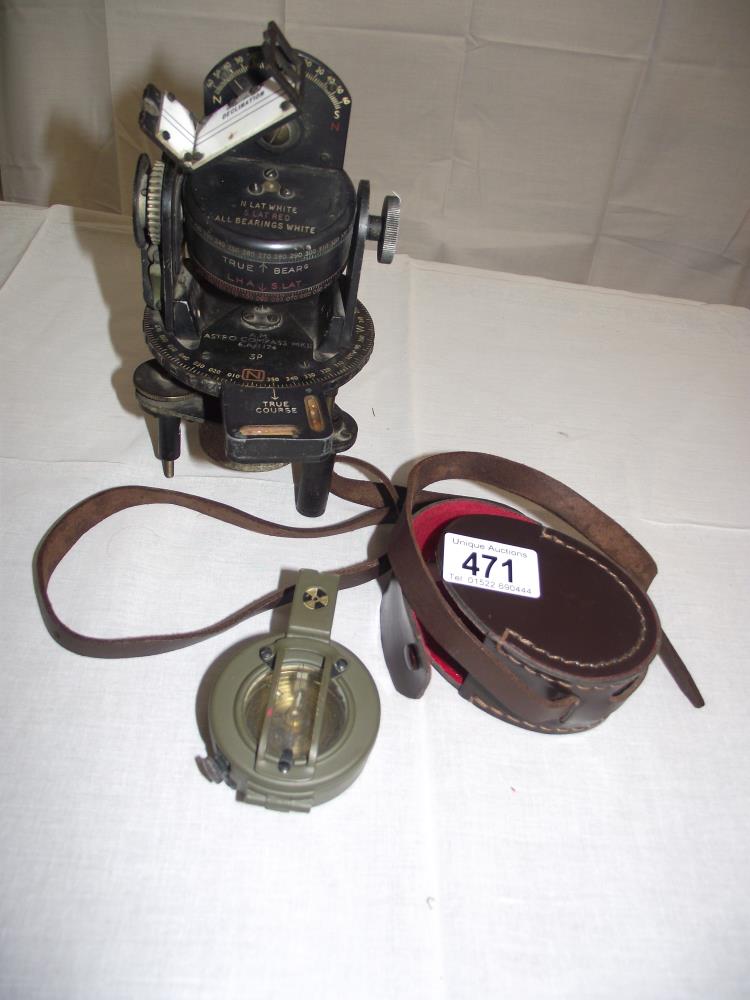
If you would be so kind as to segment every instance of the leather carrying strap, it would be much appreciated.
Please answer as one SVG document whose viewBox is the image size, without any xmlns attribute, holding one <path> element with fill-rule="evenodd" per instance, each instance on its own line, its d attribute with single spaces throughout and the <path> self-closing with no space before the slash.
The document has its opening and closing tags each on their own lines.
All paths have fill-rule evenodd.
<svg viewBox="0 0 750 1000">
<path fill-rule="evenodd" d="M 327 537 L 395 520 L 405 491 L 396 488 L 378 468 L 361 460 L 339 455 L 336 462 L 353 466 L 373 481 L 353 480 L 334 473 L 331 490 L 335 495 L 369 509 L 345 522 L 321 528 L 293 528 L 269 522 L 219 502 L 171 490 L 133 486 L 113 488 L 91 496 L 68 511 L 48 530 L 34 557 L 34 582 L 42 617 L 53 639 L 74 653 L 103 659 L 154 655 L 183 648 L 218 634 L 262 612 L 290 602 L 294 587 L 282 588 L 265 594 L 209 626 L 181 633 L 108 639 L 82 635 L 67 627 L 55 613 L 48 594 L 49 581 L 60 562 L 86 532 L 113 514 L 132 507 L 155 503 L 181 506 L 252 532 L 276 537 L 307 538 Z M 412 516 L 417 506 L 446 496 L 423 490 L 430 483 L 451 479 L 472 479 L 524 497 L 563 519 L 627 571 L 645 591 L 656 573 L 656 565 L 644 548 L 618 524 L 564 484 L 526 466 L 493 456 L 472 452 L 438 454 L 416 464 L 409 477 L 402 511 L 389 545 L 388 557 L 409 601 L 424 624 L 439 640 L 444 633 L 456 658 L 463 662 L 463 653 L 477 669 L 472 671 L 480 682 L 497 673 L 497 664 L 454 615 L 446 615 L 446 606 L 424 562 L 413 535 Z M 704 704 L 695 683 L 666 636 L 662 633 L 661 656 L 681 689 L 697 708 Z M 564 707 L 560 700 L 542 705 L 510 674 L 506 704 L 520 712 L 523 706 L 536 716 L 550 711 L 558 720 Z M 376 578 L 388 569 L 388 560 L 383 556 L 336 569 L 343 590 Z M 445 634 L 443 622 L 451 622 Z"/>
<path fill-rule="evenodd" d="M 332 489 L 338 496 L 370 509 L 344 522 L 321 528 L 291 528 L 261 519 L 223 503 L 172 490 L 134 486 L 112 488 L 89 497 L 66 512 L 49 530 L 38 547 L 34 560 L 34 581 L 37 598 L 45 625 L 54 639 L 65 648 L 80 655 L 101 658 L 119 658 L 155 655 L 186 647 L 214 636 L 262 612 L 290 603 L 294 586 L 269 592 L 209 626 L 181 633 L 107 639 L 79 634 L 62 622 L 54 610 L 48 594 L 49 582 L 57 566 L 85 533 L 107 518 L 123 510 L 147 504 L 170 504 L 183 507 L 249 531 L 269 536 L 293 538 L 314 538 L 327 537 L 395 519 L 399 504 L 398 495 L 390 481 L 380 470 L 364 461 L 342 456 L 336 460 L 353 466 L 371 477 L 375 482 L 353 480 L 334 474 Z M 341 577 L 340 589 L 354 587 L 378 577 L 387 570 L 387 562 L 383 556 L 332 570 Z"/>
</svg>

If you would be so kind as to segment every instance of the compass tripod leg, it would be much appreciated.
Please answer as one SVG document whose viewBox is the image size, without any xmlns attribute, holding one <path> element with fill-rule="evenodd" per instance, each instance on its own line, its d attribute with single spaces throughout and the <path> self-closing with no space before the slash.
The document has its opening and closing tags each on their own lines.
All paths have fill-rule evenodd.
<svg viewBox="0 0 750 1000">
<path fill-rule="evenodd" d="M 334 461 L 334 456 L 330 455 L 320 459 L 302 462 L 294 468 L 295 490 L 295 502 L 298 512 L 304 516 L 313 517 L 322 515 L 325 511 L 330 490 Z"/>
<path fill-rule="evenodd" d="M 159 415 L 158 420 L 158 430 L 157 457 L 161 460 L 164 473 L 167 478 L 172 478 L 174 474 L 174 462 L 180 455 L 180 418 L 175 416 Z"/>
</svg>

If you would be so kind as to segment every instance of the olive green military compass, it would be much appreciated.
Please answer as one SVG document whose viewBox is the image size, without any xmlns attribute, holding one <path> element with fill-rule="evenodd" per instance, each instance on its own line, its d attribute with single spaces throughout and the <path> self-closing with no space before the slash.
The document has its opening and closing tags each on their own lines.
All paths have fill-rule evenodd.
<svg viewBox="0 0 750 1000">
<path fill-rule="evenodd" d="M 205 775 L 236 789 L 238 799 L 281 811 L 305 811 L 342 793 L 359 775 L 374 743 L 379 726 L 380 706 L 376 686 L 362 662 L 350 651 L 330 638 L 340 577 L 333 574 L 302 570 L 296 583 L 287 632 L 263 638 L 241 649 L 222 671 L 210 696 L 209 719 L 212 753 L 201 762 Z"/>
</svg>

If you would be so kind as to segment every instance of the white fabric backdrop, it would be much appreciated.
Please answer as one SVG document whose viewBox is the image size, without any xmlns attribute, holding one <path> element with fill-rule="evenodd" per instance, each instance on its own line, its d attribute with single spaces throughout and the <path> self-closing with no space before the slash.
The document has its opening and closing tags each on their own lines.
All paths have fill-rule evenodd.
<svg viewBox="0 0 750 1000">
<path fill-rule="evenodd" d="M 201 78 L 219 58 L 242 45 L 257 44 L 267 20 L 276 18 L 294 45 L 318 55 L 343 77 L 354 97 L 347 168 L 354 180 L 369 176 L 377 197 L 396 189 L 404 200 L 403 249 L 412 256 L 625 289 L 750 305 L 750 7 L 747 0 L 328 0 L 225 0 L 217 6 L 185 0 L 1 0 L 0 172 L 5 199 L 42 204 L 58 202 L 111 211 L 128 211 L 133 170 L 138 151 L 150 148 L 136 126 L 141 91 L 150 80 L 199 110 Z"/>
<path fill-rule="evenodd" d="M 363 774 L 348 792 L 304 817 L 246 807 L 199 775 L 206 692 L 227 649 L 269 628 L 268 614 L 189 649 L 151 658 L 96 662 L 64 651 L 45 632 L 32 594 L 31 557 L 44 531 L 63 511 L 93 492 L 128 483 L 165 485 L 132 390 L 132 370 L 144 357 L 140 277 L 128 219 L 93 212 L 0 205 L 0 341 L 3 345 L 3 391 L 0 397 L 2 656 L 0 687 L 0 994 L 3 1000 L 400 1000 L 693 1000 L 746 998 L 749 975 L 748 836 L 750 825 L 750 738 L 745 701 L 748 652 L 750 317 L 748 310 L 610 291 L 399 257 L 386 269 L 367 251 L 361 293 L 377 328 L 373 359 L 339 398 L 360 424 L 356 452 L 399 478 L 425 452 L 473 447 L 523 461 L 567 482 L 619 520 L 651 551 L 661 568 L 651 592 L 666 628 L 700 684 L 707 706 L 693 710 L 657 660 L 637 693 L 602 726 L 581 736 L 548 737 L 507 726 L 472 707 L 437 675 L 421 701 L 405 700 L 392 688 L 380 650 L 377 583 L 344 592 L 339 600 L 333 635 L 368 664 L 382 697 L 382 729 Z M 370 532 L 306 542 L 255 536 L 173 507 L 123 511 L 94 529 L 59 566 L 51 597 L 71 627 L 106 636 L 185 629 L 217 619 L 303 564 L 327 569 L 365 556 Z M 289 469 L 248 477 L 209 465 L 189 432 L 171 486 L 296 524 Z M 456 350 L 455 315 L 474 333 L 469 346 Z M 332 498 L 325 522 L 347 518 L 352 507 Z"/>
</svg>

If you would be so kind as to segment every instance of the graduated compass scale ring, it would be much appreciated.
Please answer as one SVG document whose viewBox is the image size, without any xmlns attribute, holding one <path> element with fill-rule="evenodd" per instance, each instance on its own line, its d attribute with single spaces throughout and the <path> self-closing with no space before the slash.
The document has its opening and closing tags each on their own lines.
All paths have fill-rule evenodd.
<svg viewBox="0 0 750 1000">
<path fill-rule="evenodd" d="M 204 117 L 199 120 L 174 97 L 149 84 L 144 92 L 139 125 L 163 152 L 156 163 L 143 153 L 137 165 L 133 196 L 134 236 L 141 255 L 145 307 L 143 330 L 152 357 L 134 371 L 135 394 L 142 409 L 158 420 L 157 455 L 169 477 L 179 456 L 182 420 L 199 424 L 201 446 L 211 459 L 229 468 L 251 472 L 292 462 L 295 472 L 295 503 L 300 513 L 314 517 L 325 511 L 335 455 L 354 445 L 357 422 L 336 405 L 337 390 L 359 372 L 371 355 L 374 338 L 372 319 L 356 297 L 366 240 L 376 241 L 379 261 L 390 264 L 396 252 L 400 206 L 397 195 L 388 195 L 378 216 L 369 213 L 369 182 L 361 180 L 356 190 L 343 168 L 351 101 L 344 83 L 318 59 L 292 48 L 272 21 L 261 45 L 235 51 L 214 67 L 204 79 Z"/>
</svg>

